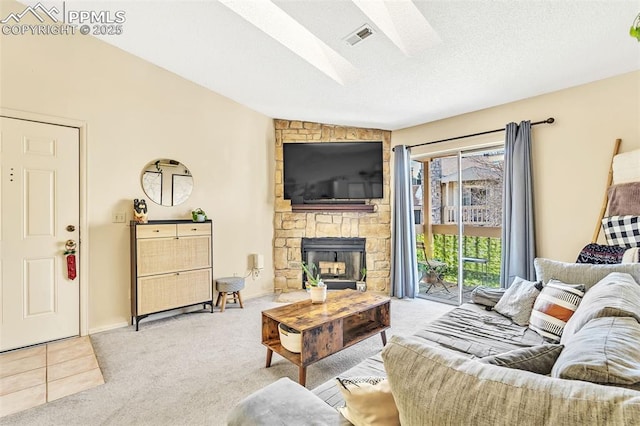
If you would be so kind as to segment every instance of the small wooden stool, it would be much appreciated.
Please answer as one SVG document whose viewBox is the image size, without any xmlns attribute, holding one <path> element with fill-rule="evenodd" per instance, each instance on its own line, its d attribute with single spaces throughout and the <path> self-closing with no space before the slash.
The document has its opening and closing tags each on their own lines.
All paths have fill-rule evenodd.
<svg viewBox="0 0 640 426">
<path fill-rule="evenodd" d="M 227 300 L 227 295 L 232 295 L 233 299 L 233 303 L 239 303 L 241 309 L 243 307 L 242 298 L 241 300 L 240 290 L 244 289 L 245 285 L 245 280 L 241 277 L 227 277 L 223 278 L 216 279 L 216 290 L 218 291 L 218 295 L 216 303 L 216 307 L 220 305 L 220 312 L 224 312 Z"/>
</svg>

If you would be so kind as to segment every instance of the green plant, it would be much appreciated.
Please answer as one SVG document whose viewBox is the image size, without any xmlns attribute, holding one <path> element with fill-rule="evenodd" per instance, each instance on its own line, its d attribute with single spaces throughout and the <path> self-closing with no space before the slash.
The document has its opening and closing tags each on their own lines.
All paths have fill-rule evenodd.
<svg viewBox="0 0 640 426">
<path fill-rule="evenodd" d="M 207 216 L 205 212 L 200 208 L 197 208 L 192 211 L 192 217 L 193 221 L 196 221 L 198 215 L 204 215 L 204 216 L 206 220 Z"/>
<path fill-rule="evenodd" d="M 629 32 L 630 36 L 636 38 L 640 43 L 640 13 L 639 13 L 634 20 L 631 27 Z"/>
<path fill-rule="evenodd" d="M 317 267 L 314 263 L 308 264 L 302 261 L 301 265 L 304 272 L 306 274 L 307 284 L 312 287 L 315 287 L 323 285 L 322 280 L 320 274 L 317 269 Z"/>
<path fill-rule="evenodd" d="M 365 281 L 366 276 L 367 272 L 367 271 L 366 267 L 363 267 L 360 271 L 360 281 Z"/>
</svg>

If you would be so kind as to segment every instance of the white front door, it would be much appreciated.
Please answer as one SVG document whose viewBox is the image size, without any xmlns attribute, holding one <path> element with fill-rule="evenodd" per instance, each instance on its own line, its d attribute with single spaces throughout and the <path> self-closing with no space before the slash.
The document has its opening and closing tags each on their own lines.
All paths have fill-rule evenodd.
<svg viewBox="0 0 640 426">
<path fill-rule="evenodd" d="M 69 279 L 66 258 L 64 254 L 66 240 L 74 240 L 78 245 L 75 264 L 79 266 L 79 130 L 75 128 L 2 117 L 0 123 L 0 170 L 2 174 L 0 220 L 0 299 L 0 351 L 17 348 L 80 334 L 79 321 L 79 272 L 74 280 Z"/>
</svg>

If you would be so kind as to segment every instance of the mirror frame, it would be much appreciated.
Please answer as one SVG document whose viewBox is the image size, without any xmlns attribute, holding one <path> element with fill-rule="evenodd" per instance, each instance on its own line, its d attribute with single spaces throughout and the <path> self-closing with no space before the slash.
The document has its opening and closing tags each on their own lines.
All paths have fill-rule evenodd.
<svg viewBox="0 0 640 426">
<path fill-rule="evenodd" d="M 168 207 L 180 205 L 187 201 L 193 190 L 194 182 L 193 177 L 189 169 L 182 163 L 176 160 L 163 158 L 159 158 L 148 163 L 142 170 L 140 181 L 141 186 L 148 200 L 154 202 L 155 204 Z"/>
</svg>

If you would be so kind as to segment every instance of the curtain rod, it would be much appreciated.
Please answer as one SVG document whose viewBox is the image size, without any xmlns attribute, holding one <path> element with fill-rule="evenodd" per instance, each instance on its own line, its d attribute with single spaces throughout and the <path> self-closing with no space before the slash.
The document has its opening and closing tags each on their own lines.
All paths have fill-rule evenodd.
<svg viewBox="0 0 640 426">
<path fill-rule="evenodd" d="M 444 139 L 422 143 L 413 145 L 409 145 L 409 148 L 422 146 L 444 142 L 461 139 L 483 135 L 488 134 L 500 132 L 504 131 L 506 129 L 502 128 L 501 129 L 497 129 L 460 136 Z M 536 122 L 531 123 L 531 125 L 547 124 L 551 124 L 555 122 L 555 119 L 552 117 L 548 118 L 548 119 Z M 391 151 L 395 150 L 394 146 Z"/>
</svg>

